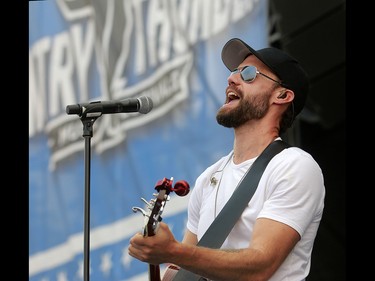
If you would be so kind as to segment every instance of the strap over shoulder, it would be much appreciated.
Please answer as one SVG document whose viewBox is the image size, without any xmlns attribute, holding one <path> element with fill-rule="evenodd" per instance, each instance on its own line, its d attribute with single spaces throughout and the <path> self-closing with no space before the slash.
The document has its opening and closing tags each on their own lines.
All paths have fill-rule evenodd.
<svg viewBox="0 0 375 281">
<path fill-rule="evenodd" d="M 225 240 L 246 206 L 252 197 L 256 189 L 260 179 L 271 158 L 286 148 L 291 146 L 283 140 L 279 139 L 269 144 L 255 161 L 251 167 L 244 176 L 236 189 L 226 204 L 199 241 L 197 245 L 212 248 L 219 248 Z M 207 280 L 202 277 L 181 268 L 178 271 L 176 275 L 172 280 L 175 281 L 198 281 Z"/>
</svg>

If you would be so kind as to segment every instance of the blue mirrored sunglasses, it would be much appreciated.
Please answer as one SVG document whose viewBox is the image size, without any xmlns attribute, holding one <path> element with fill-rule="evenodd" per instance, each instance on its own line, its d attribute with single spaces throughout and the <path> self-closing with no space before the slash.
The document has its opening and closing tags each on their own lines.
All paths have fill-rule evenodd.
<svg viewBox="0 0 375 281">
<path fill-rule="evenodd" d="M 241 68 L 238 68 L 232 71 L 231 74 L 232 75 L 238 73 L 240 73 L 242 80 L 248 83 L 250 83 L 254 81 L 257 75 L 258 74 L 259 74 L 281 85 L 282 85 L 282 83 L 258 71 L 256 67 L 255 66 L 249 65 L 250 66 L 245 66 Z"/>
</svg>

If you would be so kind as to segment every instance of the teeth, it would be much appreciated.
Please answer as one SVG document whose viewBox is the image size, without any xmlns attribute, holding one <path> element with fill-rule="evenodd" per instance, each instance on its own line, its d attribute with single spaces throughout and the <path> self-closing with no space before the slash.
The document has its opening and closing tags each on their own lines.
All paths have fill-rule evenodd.
<svg viewBox="0 0 375 281">
<path fill-rule="evenodd" d="M 238 98 L 240 97 L 236 94 L 232 92 L 229 92 L 228 95 L 228 97 L 233 98 Z"/>
</svg>

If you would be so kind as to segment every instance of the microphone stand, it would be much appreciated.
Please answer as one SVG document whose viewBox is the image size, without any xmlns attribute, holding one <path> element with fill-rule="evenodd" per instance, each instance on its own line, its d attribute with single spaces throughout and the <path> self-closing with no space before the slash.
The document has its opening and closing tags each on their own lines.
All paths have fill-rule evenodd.
<svg viewBox="0 0 375 281">
<path fill-rule="evenodd" d="M 99 101 L 83 104 L 68 105 L 66 108 L 66 114 L 78 114 L 83 125 L 83 136 L 85 140 L 84 159 L 85 163 L 85 187 L 84 210 L 84 277 L 83 281 L 89 281 L 90 257 L 89 258 L 90 250 L 90 172 L 91 150 L 91 139 L 93 135 L 93 123 L 103 114 L 108 113 L 137 112 L 145 114 L 149 112 L 152 109 L 153 105 L 152 99 L 148 97 L 141 97 L 134 99 L 129 99 L 121 101 Z"/>
<path fill-rule="evenodd" d="M 83 135 L 81 135 L 85 138 L 84 161 L 85 169 L 84 173 L 85 177 L 85 181 L 84 214 L 84 269 L 84 281 L 89 281 L 90 267 L 90 178 L 91 156 L 91 139 L 93 135 L 93 125 L 97 118 L 101 116 L 101 113 L 96 113 L 94 117 L 87 117 L 87 113 L 85 110 L 80 118 L 80 119 L 83 124 Z"/>
</svg>

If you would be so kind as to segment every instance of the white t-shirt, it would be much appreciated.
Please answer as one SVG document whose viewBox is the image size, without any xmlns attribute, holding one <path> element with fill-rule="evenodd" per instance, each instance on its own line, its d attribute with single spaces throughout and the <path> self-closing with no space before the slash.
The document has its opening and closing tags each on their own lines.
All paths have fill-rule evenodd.
<svg viewBox="0 0 375 281">
<path fill-rule="evenodd" d="M 256 191 L 242 215 L 224 242 L 221 248 L 236 249 L 248 247 L 256 218 L 262 217 L 279 221 L 292 227 L 300 234 L 301 239 L 280 267 L 269 281 L 300 281 L 305 279 L 310 270 L 311 256 L 313 245 L 322 216 L 324 204 L 325 191 L 323 175 L 319 166 L 310 154 L 297 147 L 290 147 L 285 149 L 271 159 L 263 174 Z M 248 160 L 238 165 L 234 164 L 232 158 L 232 151 L 205 170 L 197 179 L 189 199 L 187 228 L 200 239 L 228 200 L 246 171 L 254 162 L 256 158 Z"/>
</svg>

